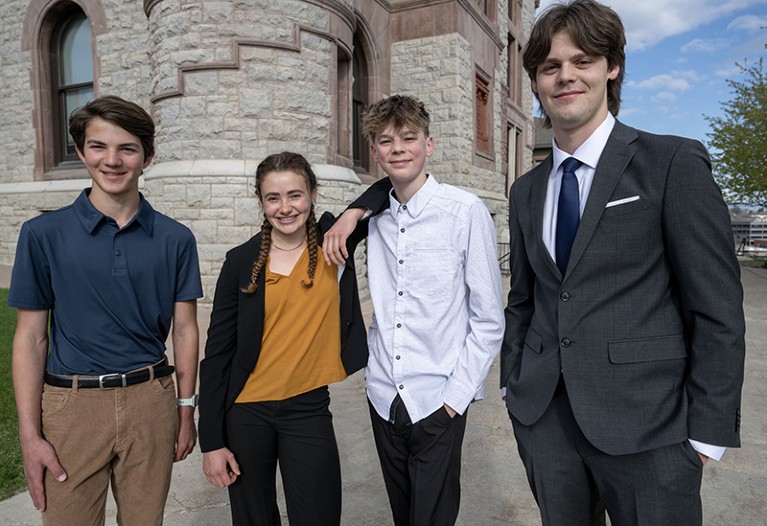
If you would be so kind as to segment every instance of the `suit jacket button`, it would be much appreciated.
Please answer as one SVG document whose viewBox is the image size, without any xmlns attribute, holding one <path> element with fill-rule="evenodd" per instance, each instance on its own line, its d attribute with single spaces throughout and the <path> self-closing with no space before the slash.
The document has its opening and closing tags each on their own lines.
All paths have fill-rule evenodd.
<svg viewBox="0 0 767 526">
<path fill-rule="evenodd" d="M 571 341 L 567 338 L 563 338 L 561 341 L 561 346 L 566 348 L 570 346 L 571 345 Z"/>
<path fill-rule="evenodd" d="M 567 292 L 562 292 L 560 296 L 560 299 L 564 302 L 568 301 L 570 298 L 571 297 L 569 293 Z"/>
</svg>

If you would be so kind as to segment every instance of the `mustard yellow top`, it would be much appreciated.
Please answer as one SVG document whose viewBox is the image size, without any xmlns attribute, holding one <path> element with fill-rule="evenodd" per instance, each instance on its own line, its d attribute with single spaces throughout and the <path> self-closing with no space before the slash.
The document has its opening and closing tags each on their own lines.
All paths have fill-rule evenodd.
<svg viewBox="0 0 767 526">
<path fill-rule="evenodd" d="M 276 400 L 283 400 L 325 385 L 345 379 L 347 375 L 340 358 L 340 303 L 336 265 L 325 265 L 319 246 L 314 285 L 306 290 L 300 282 L 308 280 L 309 253 L 306 247 L 288 277 L 269 271 L 269 259 L 265 266 L 265 309 L 264 328 L 260 352 L 256 366 L 235 402 L 241 403 Z"/>
</svg>

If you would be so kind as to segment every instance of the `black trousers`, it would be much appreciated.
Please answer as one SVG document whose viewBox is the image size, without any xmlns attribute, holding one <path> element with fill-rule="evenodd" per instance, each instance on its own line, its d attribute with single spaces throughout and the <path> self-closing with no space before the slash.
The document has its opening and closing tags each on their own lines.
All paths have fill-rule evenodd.
<svg viewBox="0 0 767 526">
<path fill-rule="evenodd" d="M 373 433 L 394 520 L 395 526 L 450 526 L 456 523 L 460 502 L 461 451 L 466 422 L 466 413 L 451 418 L 445 409 L 441 408 L 413 425 L 401 400 L 398 396 L 392 405 L 391 422 L 381 418 L 369 402 Z"/>
<path fill-rule="evenodd" d="M 241 475 L 229 488 L 233 526 L 280 526 L 280 517 L 276 497 L 276 470 L 278 461 L 284 487 L 290 526 L 339 526 L 341 513 L 341 480 L 339 455 L 329 407 L 329 393 L 326 386 L 285 400 L 237 404 L 228 412 L 226 420 L 229 447 L 239 464 Z"/>
<path fill-rule="evenodd" d="M 561 379 L 550 406 L 541 418 L 531 426 L 524 426 L 510 414 L 520 455 L 526 470 L 531 489 L 540 509 L 543 526 L 600 526 L 605 524 L 605 507 L 613 526 L 700 526 L 702 522 L 702 509 L 700 494 L 703 465 L 698 455 L 688 441 L 638 453 L 623 455 L 609 455 L 595 448 L 582 433 L 573 415 L 564 383 Z"/>
</svg>

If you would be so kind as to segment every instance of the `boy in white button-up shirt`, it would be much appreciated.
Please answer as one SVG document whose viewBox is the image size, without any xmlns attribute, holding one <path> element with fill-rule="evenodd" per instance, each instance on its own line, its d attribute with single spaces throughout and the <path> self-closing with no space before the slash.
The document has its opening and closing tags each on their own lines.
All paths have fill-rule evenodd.
<svg viewBox="0 0 767 526">
<path fill-rule="evenodd" d="M 436 181 L 425 169 L 426 160 L 434 152 L 434 141 L 429 135 L 429 115 L 422 103 L 413 98 L 394 95 L 370 106 L 363 115 L 362 128 L 371 143 L 372 157 L 389 177 L 375 184 L 350 206 L 336 232 L 329 231 L 322 250 L 332 259 L 343 262 L 344 232 L 361 217 L 365 208 L 376 214 L 370 219 L 368 246 L 368 277 L 374 313 L 368 336 L 370 351 L 366 380 L 373 432 L 396 525 L 455 524 L 459 508 L 461 451 L 468 404 L 483 397 L 482 386 L 492 362 L 499 351 L 504 325 L 495 228 L 486 207 L 476 195 Z"/>
</svg>

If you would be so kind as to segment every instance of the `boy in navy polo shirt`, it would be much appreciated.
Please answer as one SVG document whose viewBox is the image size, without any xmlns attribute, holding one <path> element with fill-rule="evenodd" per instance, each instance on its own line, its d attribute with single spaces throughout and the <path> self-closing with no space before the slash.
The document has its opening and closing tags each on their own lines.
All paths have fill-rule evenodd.
<svg viewBox="0 0 767 526">
<path fill-rule="evenodd" d="M 13 349 L 13 376 L 25 473 L 33 503 L 41 511 L 44 525 L 104 524 L 106 492 L 111 479 L 120 525 L 161 525 L 173 462 L 186 458 L 195 446 L 196 433 L 193 420 L 198 356 L 196 301 L 202 294 L 195 240 L 189 228 L 155 211 L 139 192 L 138 179 L 154 155 L 154 124 L 143 108 L 112 95 L 95 99 L 73 113 L 69 123 L 76 150 L 92 180 L 92 187 L 84 190 L 71 205 L 27 221 L 21 228 L 8 303 L 19 310 Z M 165 355 L 165 342 L 171 328 L 178 394 Z"/>
</svg>

